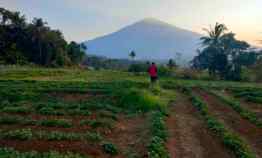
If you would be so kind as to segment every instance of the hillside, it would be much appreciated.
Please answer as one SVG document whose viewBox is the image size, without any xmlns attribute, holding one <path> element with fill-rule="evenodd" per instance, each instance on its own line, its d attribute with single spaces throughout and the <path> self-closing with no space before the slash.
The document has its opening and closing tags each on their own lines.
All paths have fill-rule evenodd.
<svg viewBox="0 0 262 158">
<path fill-rule="evenodd" d="M 178 52 L 182 54 L 181 61 L 188 61 L 192 59 L 196 54 L 196 50 L 199 46 L 199 39 L 201 35 L 169 24 L 152 18 L 148 18 L 131 25 L 111 34 L 88 41 L 84 42 L 87 47 L 88 53 L 113 58 L 127 58 L 130 51 L 134 50 L 137 54 L 138 59 L 159 59 L 163 60 L 176 57 L 176 53 Z"/>
</svg>

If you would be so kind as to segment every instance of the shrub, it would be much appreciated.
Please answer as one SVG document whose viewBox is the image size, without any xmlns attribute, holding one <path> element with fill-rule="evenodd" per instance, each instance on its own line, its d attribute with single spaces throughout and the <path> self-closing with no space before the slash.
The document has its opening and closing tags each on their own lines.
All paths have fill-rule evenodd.
<svg viewBox="0 0 262 158">
<path fill-rule="evenodd" d="M 11 113 L 24 113 L 25 114 L 26 113 L 30 113 L 30 109 L 26 107 L 5 107 L 1 110 L 4 112 Z"/>
<path fill-rule="evenodd" d="M 11 124 L 17 124 L 21 122 L 21 118 L 16 116 L 13 116 L 8 115 L 4 116 L 1 116 L 0 119 L 0 124 L 8 124 L 6 125 Z"/>
<path fill-rule="evenodd" d="M 159 138 L 161 137 L 154 136 L 156 137 L 153 137 L 151 141 L 149 146 L 148 147 L 148 157 L 151 158 L 170 158 L 170 157 L 165 147 L 165 143 L 164 143 L 163 139 Z"/>
<path fill-rule="evenodd" d="M 84 137 L 85 137 L 85 139 L 89 140 L 87 141 L 95 142 L 99 142 L 103 139 L 101 135 L 99 133 L 95 132 L 87 132 Z"/>
<path fill-rule="evenodd" d="M 113 127 L 113 123 L 114 125 L 113 121 L 106 119 L 100 119 L 98 120 L 84 120 L 80 121 L 80 125 L 88 125 L 92 127 L 93 128 L 100 128 L 98 127 L 103 128 L 107 128 L 112 129 Z"/>
<path fill-rule="evenodd" d="M 27 152 L 22 153 L 14 150 L 15 149 L 9 148 L 0 148 L 0 152 L 1 158 L 88 158 L 90 157 L 85 157 L 78 154 L 71 153 L 69 152 L 62 154 L 59 153 L 54 151 L 47 152 L 43 153 L 39 153 L 35 151 Z"/>
<path fill-rule="evenodd" d="M 160 158 L 158 157 L 165 158 L 169 158 L 169 155 L 167 150 L 165 146 L 165 142 L 167 139 L 167 131 L 164 120 L 166 116 L 165 114 L 159 111 L 155 111 L 157 112 L 153 112 L 152 114 L 151 123 L 152 121 L 151 128 L 152 138 L 147 148 L 148 148 L 148 157 L 151 158 Z"/>
<path fill-rule="evenodd" d="M 58 127 L 69 128 L 73 126 L 71 121 L 70 123 L 68 120 L 59 119 L 61 120 L 42 120 L 37 123 L 42 126 L 54 127 Z"/>
<path fill-rule="evenodd" d="M 58 131 L 44 132 L 42 131 L 38 133 L 38 137 L 41 139 L 45 139 L 50 141 L 57 140 L 81 140 L 81 134 L 73 133 L 67 133 Z"/>
<path fill-rule="evenodd" d="M 130 90 L 122 91 L 117 94 L 119 98 L 119 106 L 132 111 L 139 111 L 146 112 L 150 110 L 163 108 L 159 101 L 159 99 L 158 97 L 153 95 L 149 92 L 145 90 L 142 90 L 132 89 Z"/>
<path fill-rule="evenodd" d="M 30 140 L 33 136 L 31 129 L 17 129 L 19 130 L 9 131 L 1 133 L 1 137 L 0 135 L 1 138 L 10 139 L 26 140 Z"/>
<path fill-rule="evenodd" d="M 109 142 L 106 142 L 102 144 L 103 149 L 105 153 L 107 153 L 111 155 L 117 155 L 118 154 L 118 150 L 116 146 L 113 144 Z"/>
<path fill-rule="evenodd" d="M 56 111 L 54 108 L 50 107 L 43 107 L 37 111 L 39 112 L 37 113 L 44 115 L 64 115 L 64 113 L 60 111 Z"/>
</svg>

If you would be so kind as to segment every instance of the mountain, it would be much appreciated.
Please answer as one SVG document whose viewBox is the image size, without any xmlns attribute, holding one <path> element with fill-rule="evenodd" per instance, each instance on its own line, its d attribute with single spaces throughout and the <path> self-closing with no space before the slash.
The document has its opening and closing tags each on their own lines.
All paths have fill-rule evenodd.
<svg viewBox="0 0 262 158">
<path fill-rule="evenodd" d="M 118 31 L 105 36 L 100 37 L 95 39 L 84 42 L 87 48 L 87 52 L 91 54 L 113 58 L 128 58 L 128 55 L 133 49 L 136 53 L 136 58 L 144 60 L 165 60 L 178 57 L 177 53 L 178 51 L 181 55 L 178 62 L 187 62 L 191 60 L 196 54 L 196 50 L 199 46 L 199 39 L 201 35 L 197 33 L 183 29 L 177 27 L 161 21 L 152 18 L 148 18 L 143 20 L 126 27 Z"/>
</svg>

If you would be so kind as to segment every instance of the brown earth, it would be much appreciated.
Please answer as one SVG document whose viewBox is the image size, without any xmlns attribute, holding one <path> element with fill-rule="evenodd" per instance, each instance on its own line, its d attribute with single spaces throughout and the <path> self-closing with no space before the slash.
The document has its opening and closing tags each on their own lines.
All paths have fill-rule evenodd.
<svg viewBox="0 0 262 158">
<path fill-rule="evenodd" d="M 113 157 L 120 158 L 126 158 L 125 153 L 129 150 L 135 151 L 141 157 L 145 157 L 147 152 L 146 146 L 148 139 L 148 130 L 146 121 L 145 116 L 139 116 L 128 118 L 124 115 L 120 115 L 118 120 L 115 124 L 113 129 L 96 129 L 101 132 L 106 141 L 108 140 L 117 146 L 119 150 L 119 154 Z M 110 158 L 111 156 L 103 152 L 101 145 L 91 144 L 85 141 L 56 141 L 34 140 L 24 141 L 12 140 L 8 140 L 4 139 L 0 141 L 0 147 L 12 147 L 20 151 L 31 151 L 33 150 L 43 152 L 53 150 L 65 153 L 69 151 L 86 155 L 89 155 L 95 158 Z M 40 126 L 34 126 L 12 125 L 1 125 L 0 129 L 11 130 L 19 129 L 24 128 L 31 128 L 34 132 L 34 130 L 41 131 L 41 130 L 48 131 L 57 131 L 70 132 L 83 133 L 89 130 L 93 130 L 87 126 L 79 126 L 78 124 L 71 128 L 46 127 Z M 33 118 L 43 117 L 34 115 Z M 79 119 L 83 117 L 77 117 L 73 119 Z M 92 119 L 96 119 L 93 115 Z"/>
<path fill-rule="evenodd" d="M 60 99 L 64 101 L 69 102 L 84 101 L 90 99 L 90 98 L 99 97 L 104 97 L 105 95 L 103 93 L 99 92 L 93 92 L 79 93 L 75 93 L 59 92 L 52 92 L 48 94 L 50 97 L 54 97 Z"/>
<path fill-rule="evenodd" d="M 232 157 L 232 156 L 219 140 L 214 136 L 209 131 L 196 110 L 192 105 L 187 96 L 178 93 L 176 97 L 176 102 L 170 106 L 170 115 L 167 121 L 168 130 L 170 136 L 167 143 L 167 147 L 170 153 L 171 158 L 228 158 Z"/>
<path fill-rule="evenodd" d="M 107 138 L 119 147 L 120 151 L 123 151 L 115 158 L 126 158 L 127 156 L 125 152 L 132 152 L 138 155 L 138 157 L 142 158 L 147 157 L 147 152 L 146 145 L 148 144 L 149 136 L 149 127 L 146 126 L 148 126 L 147 119 L 144 118 L 147 116 L 140 116 L 133 118 L 127 118 L 127 116 L 121 115 L 118 122 L 116 123 L 115 127 L 112 132 L 108 136 L 107 134 Z"/>
<path fill-rule="evenodd" d="M 262 105 L 260 104 L 246 101 L 244 98 L 235 98 L 242 104 L 240 105 L 247 109 L 255 113 L 258 118 L 262 120 Z M 224 91 L 224 94 L 229 96 L 232 97 L 233 97 L 233 94 L 229 91 Z"/>
<path fill-rule="evenodd" d="M 208 104 L 209 110 L 217 119 L 225 124 L 225 126 L 241 136 L 251 147 L 253 151 L 257 154 L 257 157 L 262 157 L 262 129 L 257 127 L 253 124 L 248 121 L 248 120 L 244 119 L 236 112 L 230 107 L 221 102 L 218 98 L 213 95 L 209 94 L 206 92 L 199 89 L 195 89 L 194 92 L 195 93 L 199 95 Z"/>
<path fill-rule="evenodd" d="M 70 152 L 77 153 L 89 156 L 91 156 L 95 158 L 101 158 L 101 157 L 105 158 L 109 158 L 109 156 L 104 154 L 101 149 L 102 148 L 98 145 L 93 145 L 80 141 L 55 141 L 35 140 L 23 141 L 13 140 L 0 140 L 0 146 L 3 147 L 11 147 L 21 152 L 32 151 L 32 150 L 40 152 L 57 151 L 63 153 Z"/>
</svg>

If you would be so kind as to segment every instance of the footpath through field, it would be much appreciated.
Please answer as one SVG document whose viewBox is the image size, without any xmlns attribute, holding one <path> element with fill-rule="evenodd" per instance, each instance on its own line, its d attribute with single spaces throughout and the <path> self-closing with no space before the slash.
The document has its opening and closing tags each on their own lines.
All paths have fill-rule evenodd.
<svg viewBox="0 0 262 158">
<path fill-rule="evenodd" d="M 228 158 L 232 157 L 218 139 L 210 133 L 198 114 L 198 112 L 192 105 L 188 97 L 177 92 L 176 102 L 170 105 L 169 109 L 170 115 L 167 120 L 167 124 L 169 133 L 169 139 L 167 143 L 167 147 L 169 151 L 171 158 Z"/>
<path fill-rule="evenodd" d="M 207 103 L 209 110 L 212 114 L 214 116 L 220 121 L 224 123 L 226 127 L 230 129 L 234 132 L 238 134 L 250 145 L 252 150 L 257 154 L 257 157 L 262 158 L 262 129 L 255 126 L 255 125 L 244 119 L 236 112 L 230 107 L 221 102 L 217 97 L 202 90 L 198 89 L 194 89 L 194 93 L 198 94 L 203 100 Z"/>
</svg>

